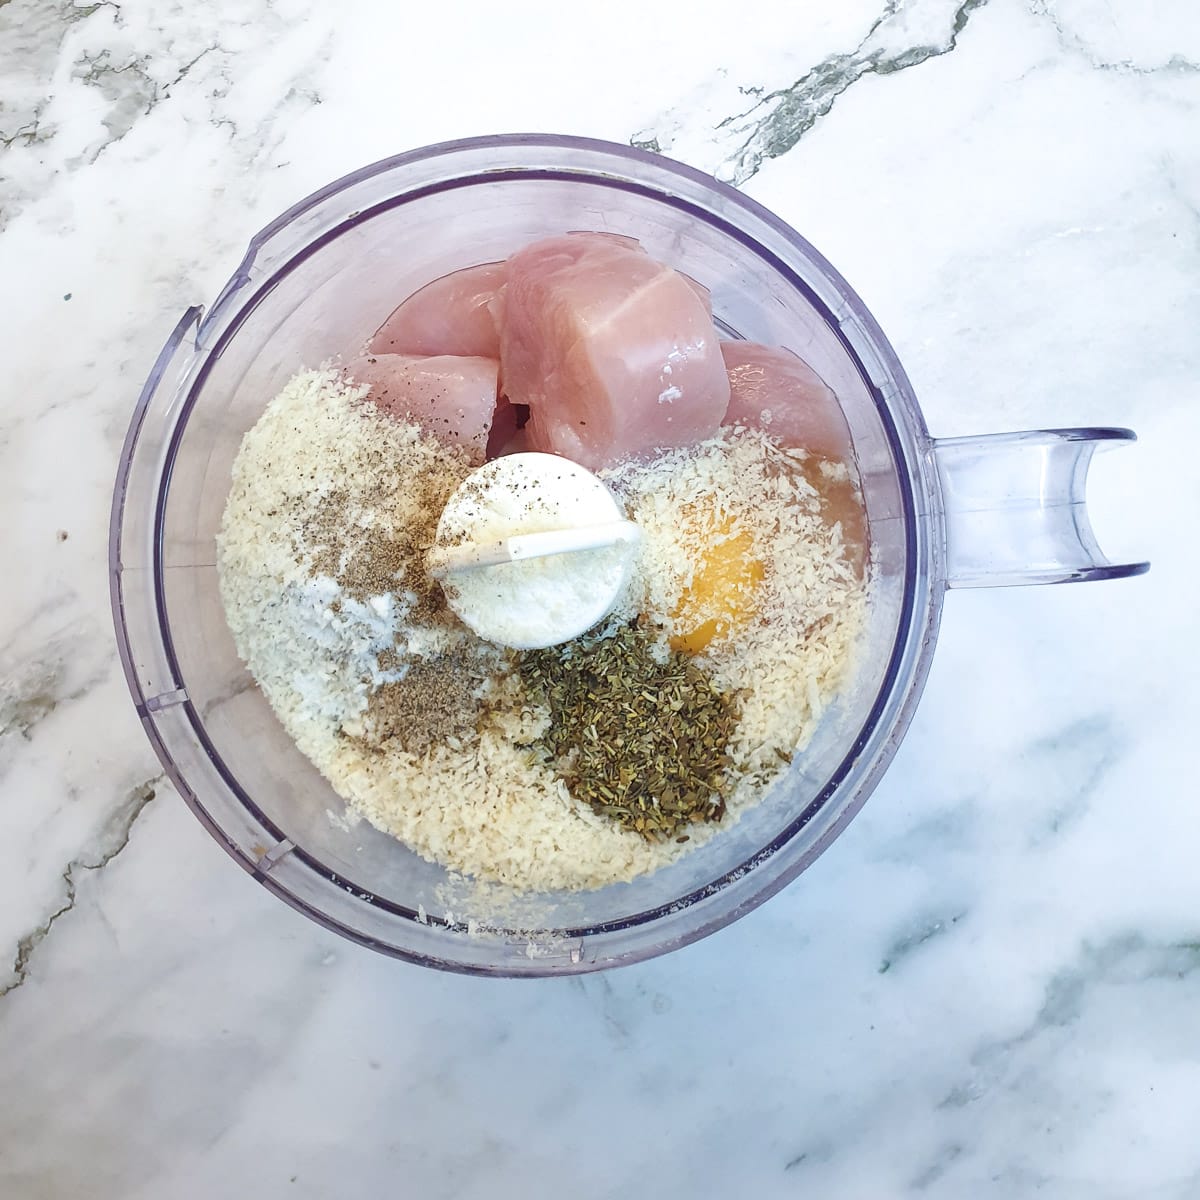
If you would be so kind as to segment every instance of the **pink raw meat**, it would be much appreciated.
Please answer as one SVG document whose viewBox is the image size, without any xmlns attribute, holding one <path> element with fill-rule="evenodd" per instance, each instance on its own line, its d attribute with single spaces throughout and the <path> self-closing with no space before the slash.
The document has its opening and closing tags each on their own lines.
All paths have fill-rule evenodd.
<svg viewBox="0 0 1200 1200">
<path fill-rule="evenodd" d="M 478 356 L 443 356 L 421 357 L 393 354 L 377 354 L 355 359 L 343 369 L 343 377 L 356 383 L 369 385 L 368 399 L 379 409 L 398 418 L 409 419 L 448 445 L 462 445 L 468 449 L 474 462 L 483 462 L 497 402 L 498 361 Z"/>
<path fill-rule="evenodd" d="M 505 263 L 491 263 L 464 269 L 435 280 L 406 299 L 388 318 L 368 344 L 369 353 L 386 353 L 499 357 L 499 338 L 489 306 L 505 276 Z"/>
<path fill-rule="evenodd" d="M 609 241 L 643 253 L 647 253 L 639 240 L 631 236 L 604 231 L 571 231 L 568 235 Z M 679 272 L 681 276 L 702 300 L 710 317 L 712 313 L 711 295 L 710 290 L 689 275 Z"/>
<path fill-rule="evenodd" d="M 497 300 L 505 392 L 513 402 L 530 404 L 529 441 L 533 449 L 558 453 L 594 470 L 629 456 L 694 443 L 714 434 L 728 406 L 729 385 L 711 317 L 701 297 L 681 274 L 610 237 L 565 235 L 542 240 L 514 254 L 508 261 L 508 279 Z"/>
<path fill-rule="evenodd" d="M 802 448 L 832 460 L 849 462 L 851 458 L 850 433 L 841 408 L 834 394 L 808 364 L 789 351 L 744 341 L 725 341 L 720 344 L 731 387 L 730 400 L 724 423 L 761 429 L 778 438 L 782 445 Z"/>
</svg>

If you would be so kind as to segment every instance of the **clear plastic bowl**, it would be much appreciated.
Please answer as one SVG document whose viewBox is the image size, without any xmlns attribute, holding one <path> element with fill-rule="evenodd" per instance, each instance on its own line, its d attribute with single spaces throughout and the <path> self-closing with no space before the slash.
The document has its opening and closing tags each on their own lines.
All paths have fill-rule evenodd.
<svg viewBox="0 0 1200 1200">
<path fill-rule="evenodd" d="M 926 676 L 946 584 L 1048 581 L 1137 573 L 1145 564 L 1111 567 L 1094 547 L 1082 502 L 1083 476 L 1094 445 L 1133 437 L 1124 430 L 1057 431 L 937 443 L 930 439 L 903 370 L 870 314 L 830 265 L 790 227 L 746 197 L 688 167 L 625 147 L 566 137 L 514 135 L 438 145 L 381 162 L 330 185 L 288 211 L 252 240 L 243 262 L 206 315 L 197 307 L 185 313 L 154 366 L 131 422 L 114 494 L 109 574 L 119 645 L 136 708 L 169 776 L 198 817 L 237 862 L 280 898 L 318 922 L 362 944 L 422 964 L 469 973 L 530 976 L 581 972 L 637 961 L 701 938 L 762 902 L 810 864 L 844 828 L 887 768 Z M 365 823 L 348 822 L 344 804 L 288 738 L 236 655 L 218 594 L 214 544 L 240 439 L 294 371 L 359 347 L 402 297 L 451 270 L 500 259 L 538 237 L 571 230 L 606 230 L 637 236 L 649 251 L 707 285 L 723 333 L 793 349 L 810 363 L 836 391 L 851 426 L 866 504 L 872 550 L 873 592 L 865 644 L 852 688 L 824 718 L 813 740 L 762 804 L 688 856 L 650 876 L 588 892 L 520 895 L 459 880 Z"/>
</svg>

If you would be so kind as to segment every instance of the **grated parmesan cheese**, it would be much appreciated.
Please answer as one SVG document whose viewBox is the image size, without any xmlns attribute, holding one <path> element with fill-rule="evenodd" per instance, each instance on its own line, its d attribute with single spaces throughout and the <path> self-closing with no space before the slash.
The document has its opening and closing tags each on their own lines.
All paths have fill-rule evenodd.
<svg viewBox="0 0 1200 1200">
<path fill-rule="evenodd" d="M 416 603 L 421 582 L 401 573 L 387 590 L 355 597 L 336 578 L 370 535 L 401 532 L 428 508 L 431 493 L 447 497 L 471 469 L 466 456 L 361 402 L 365 389 L 343 383 L 332 370 L 299 373 L 271 403 L 240 447 L 217 548 L 222 597 L 237 647 L 289 735 L 355 811 L 426 858 L 469 876 L 525 890 L 583 889 L 631 879 L 667 864 L 719 832 L 718 825 L 695 825 L 687 845 L 650 843 L 572 799 L 562 779 L 525 748 L 545 726 L 549 713 L 527 702 L 505 655 L 469 633 L 448 611 L 431 617 Z M 739 780 L 727 803 L 726 825 L 762 796 L 791 752 L 807 743 L 823 710 L 842 685 L 865 614 L 866 590 L 841 541 L 840 528 L 823 519 L 820 493 L 805 479 L 803 453 L 780 451 L 765 433 L 733 428 L 706 443 L 604 473 L 643 533 L 638 561 L 613 621 L 639 614 L 660 627 L 664 648 L 675 631 L 675 614 L 711 539 L 745 534 L 766 571 L 754 595 L 754 617 L 712 644 L 696 659 L 721 689 L 742 694 L 741 721 L 730 750 Z M 403 680 L 415 662 L 435 662 L 450 651 L 475 655 L 484 679 L 477 697 L 488 713 L 475 738 L 449 738 L 414 754 L 394 739 L 374 746 L 361 736 L 368 704 L 380 688 Z M 335 498 L 349 519 L 324 529 L 320 514 Z"/>
</svg>

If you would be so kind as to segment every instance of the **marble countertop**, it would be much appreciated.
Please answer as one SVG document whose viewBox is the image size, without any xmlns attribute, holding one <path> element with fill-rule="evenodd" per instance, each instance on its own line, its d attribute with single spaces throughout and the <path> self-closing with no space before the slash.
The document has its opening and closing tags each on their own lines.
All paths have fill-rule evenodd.
<svg viewBox="0 0 1200 1200">
<path fill-rule="evenodd" d="M 318 1197 L 701 1196 L 1182 1198 L 1200 1196 L 1200 814 L 1191 754 L 1199 719 L 1195 552 L 1200 424 L 1200 13 L 1193 0 L 848 0 L 803 4 L 698 2 L 420 6 L 302 1 L 9 0 L 0 4 L 0 279 L 3 283 L 0 502 L 6 518 L 0 636 L 0 1194 L 8 1198 Z M 1103 585 L 951 593 L 927 693 L 894 765 L 861 815 L 811 870 L 759 910 L 710 939 L 651 963 L 597 976 L 529 983 L 449 977 L 373 955 L 303 920 L 234 868 L 163 780 L 127 696 L 111 634 L 104 545 L 115 462 L 134 400 L 156 353 L 186 305 L 212 301 L 254 231 L 298 198 L 354 167 L 433 140 L 511 129 L 551 129 L 649 145 L 735 182 L 801 230 L 858 289 L 898 350 L 936 435 L 1088 424 L 1132 425 L 1142 440 L 1094 469 L 1092 518 L 1111 557 L 1153 559 L 1150 576 Z"/>
</svg>

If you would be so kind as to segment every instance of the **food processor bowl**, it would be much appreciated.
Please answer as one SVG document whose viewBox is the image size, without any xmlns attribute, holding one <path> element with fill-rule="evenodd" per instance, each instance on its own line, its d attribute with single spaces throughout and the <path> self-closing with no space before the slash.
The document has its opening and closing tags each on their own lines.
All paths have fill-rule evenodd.
<svg viewBox="0 0 1200 1200">
<path fill-rule="evenodd" d="M 835 270 L 795 230 L 748 198 L 687 166 L 624 146 L 561 136 L 511 134 L 426 147 L 359 170 L 303 200 L 260 232 L 211 309 L 185 312 L 157 359 L 134 413 L 120 461 L 110 532 L 110 583 L 119 648 L 137 711 L 168 775 L 199 819 L 238 864 L 283 900 L 327 928 L 385 953 L 441 969 L 488 975 L 535 976 L 589 971 L 643 960 L 706 936 L 760 903 L 814 862 L 860 808 L 886 768 L 912 715 L 926 675 L 947 586 L 1096 578 L 1140 572 L 1146 564 L 1107 564 L 1089 529 L 1082 497 L 1087 464 L 1096 445 L 1133 438 L 1126 430 L 1072 430 L 933 441 L 902 368 L 871 315 Z M 609 231 L 638 237 L 648 252 L 708 287 L 720 333 L 795 350 L 825 379 L 842 404 L 852 434 L 869 527 L 871 570 L 869 616 L 850 682 L 789 769 L 763 801 L 697 849 L 650 875 L 590 891 L 525 894 L 456 876 L 355 817 L 284 731 L 237 655 L 219 597 L 215 543 L 240 440 L 295 371 L 357 350 L 403 298 L 451 270 L 502 259 L 534 239 L 571 230 Z"/>
</svg>

